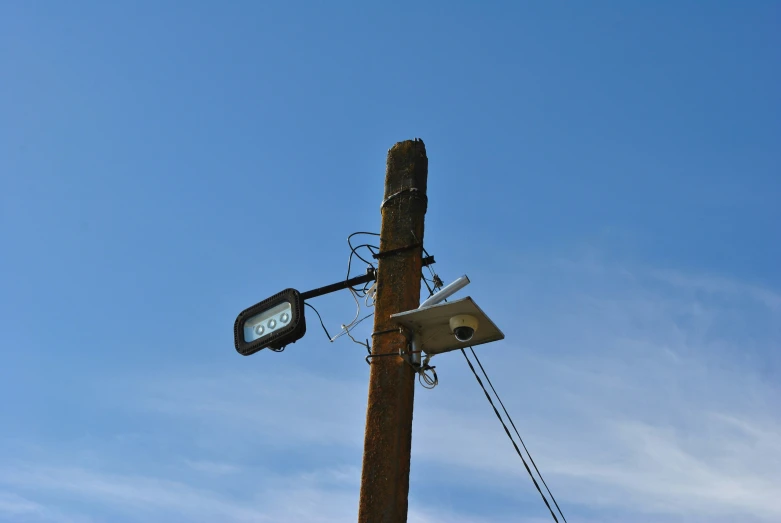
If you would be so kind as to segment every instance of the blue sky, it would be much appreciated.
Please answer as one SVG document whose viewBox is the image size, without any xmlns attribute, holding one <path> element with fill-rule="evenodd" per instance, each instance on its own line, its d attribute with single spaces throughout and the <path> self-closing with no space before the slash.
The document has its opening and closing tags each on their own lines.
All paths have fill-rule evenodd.
<svg viewBox="0 0 781 523">
<path fill-rule="evenodd" d="M 265 351 L 245 359 L 233 349 L 232 324 L 238 311 L 286 287 L 308 290 L 344 277 L 348 233 L 378 229 L 386 150 L 399 140 L 421 137 L 429 155 L 429 200 L 425 241 L 445 282 L 466 272 L 473 282 L 467 291 L 507 334 L 478 352 L 570 522 L 768 522 L 781 520 L 781 205 L 781 42 L 777 2 L 593 2 L 586 4 L 441 2 L 380 4 L 281 2 L 8 2 L 0 10 L 0 522 L 332 522 L 356 519 L 368 371 L 361 348 L 343 339 L 330 344 L 311 317 L 308 335 L 281 355 Z M 549 516 L 459 353 L 436 356 L 440 386 L 416 392 L 409 522 L 547 521 Z M 355 313 L 349 293 L 313 300 L 333 333 Z"/>
</svg>

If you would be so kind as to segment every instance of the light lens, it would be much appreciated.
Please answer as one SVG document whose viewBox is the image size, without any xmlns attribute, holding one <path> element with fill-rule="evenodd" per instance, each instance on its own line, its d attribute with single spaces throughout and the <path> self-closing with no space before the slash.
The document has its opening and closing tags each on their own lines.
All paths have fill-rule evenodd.
<svg viewBox="0 0 781 523">
<path fill-rule="evenodd" d="M 243 327 L 245 342 L 251 342 L 262 337 L 270 334 L 282 327 L 290 321 L 292 314 L 292 304 L 286 301 L 276 305 L 272 308 L 255 315 L 246 320 Z"/>
</svg>

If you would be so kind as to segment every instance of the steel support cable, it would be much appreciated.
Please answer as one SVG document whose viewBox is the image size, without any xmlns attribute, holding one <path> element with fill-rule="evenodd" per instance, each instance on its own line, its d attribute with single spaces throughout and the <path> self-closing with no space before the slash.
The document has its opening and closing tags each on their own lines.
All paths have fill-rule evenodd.
<svg viewBox="0 0 781 523">
<path fill-rule="evenodd" d="M 505 414 L 519 439 L 531 462 L 535 470 L 539 476 L 548 493 L 552 499 L 558 511 L 565 523 L 568 523 L 558 504 L 546 483 L 542 475 L 532 457 L 512 419 L 495 389 L 473 348 L 469 347 L 474 357 L 494 394 L 499 402 Z"/>
<path fill-rule="evenodd" d="M 557 518 L 548 501 L 535 478 L 521 452 L 499 412 L 471 362 L 463 348 L 460 349 L 473 373 L 506 433 L 508 437 L 511 441 L 515 449 L 534 484 L 555 522 L 559 523 Z"/>
<path fill-rule="evenodd" d="M 496 397 L 522 445 L 547 491 L 555 505 L 564 522 L 567 523 L 567 520 L 554 497 L 532 457 L 513 421 L 480 361 L 472 346 L 469 347 L 490 387 Z M 551 510 L 551 508 L 541 491 L 537 483 L 524 459 L 492 401 L 475 370 L 463 349 L 461 349 L 469 365 L 487 397 L 504 428 L 520 456 L 535 485 L 542 496 L 549 510 Z M 431 296 L 436 292 L 429 286 L 425 277 L 421 278 L 429 291 L 429 296 Z M 432 275 L 435 279 L 439 278 L 432 271 Z M 555 514 L 551 511 L 552 516 L 557 521 Z M 423 252 L 428 255 L 424 247 Z"/>
</svg>

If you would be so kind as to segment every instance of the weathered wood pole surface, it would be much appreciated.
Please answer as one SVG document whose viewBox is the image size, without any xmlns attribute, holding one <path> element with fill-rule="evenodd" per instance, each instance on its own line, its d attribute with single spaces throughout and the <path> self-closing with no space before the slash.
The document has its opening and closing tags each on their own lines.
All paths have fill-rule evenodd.
<svg viewBox="0 0 781 523">
<path fill-rule="evenodd" d="M 397 251 L 379 259 L 372 350 L 375 355 L 398 353 L 406 344 L 405 336 L 396 332 L 384 332 L 395 327 L 389 316 L 395 313 L 415 309 L 419 307 L 422 251 L 420 246 L 407 248 L 424 241 L 424 221 L 427 205 L 426 191 L 427 187 L 428 159 L 423 141 L 416 139 L 397 143 L 388 151 L 380 239 L 380 252 Z M 404 523 L 407 519 L 415 374 L 411 366 L 399 357 L 374 357 L 371 363 L 358 520 L 362 523 Z"/>
</svg>

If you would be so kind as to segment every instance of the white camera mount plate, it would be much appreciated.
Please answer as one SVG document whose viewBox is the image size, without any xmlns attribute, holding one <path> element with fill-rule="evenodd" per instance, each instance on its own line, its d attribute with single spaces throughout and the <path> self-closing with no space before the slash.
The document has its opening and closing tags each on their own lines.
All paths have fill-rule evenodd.
<svg viewBox="0 0 781 523">
<path fill-rule="evenodd" d="M 420 349 L 429 355 L 433 355 L 467 347 L 502 340 L 505 336 L 492 321 L 477 305 L 470 296 L 452 302 L 434 305 L 391 315 L 391 319 L 413 331 L 418 340 Z M 449 321 L 452 316 L 465 314 L 477 317 L 479 324 L 473 336 L 469 341 L 463 342 L 458 341 L 450 330 Z"/>
</svg>

